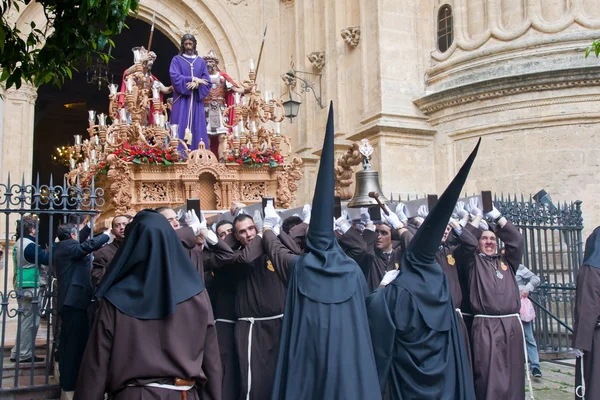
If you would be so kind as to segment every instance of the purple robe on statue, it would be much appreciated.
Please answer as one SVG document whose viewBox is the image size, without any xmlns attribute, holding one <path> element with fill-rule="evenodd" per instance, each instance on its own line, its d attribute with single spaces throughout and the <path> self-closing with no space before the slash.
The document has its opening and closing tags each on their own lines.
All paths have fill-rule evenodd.
<svg viewBox="0 0 600 400">
<path fill-rule="evenodd" d="M 178 124 L 178 135 L 180 139 L 184 140 L 186 127 L 190 126 L 192 134 L 192 144 L 187 146 L 192 150 L 197 149 L 201 139 L 207 147 L 208 145 L 208 140 L 203 100 L 208 94 L 211 88 L 210 84 L 211 80 L 207 68 L 206 63 L 202 57 L 191 58 L 182 55 L 178 55 L 172 58 L 169 71 L 173 90 L 173 104 L 171 114 L 171 124 Z M 191 64 L 193 68 L 193 77 L 201 78 L 209 82 L 209 85 L 200 85 L 197 89 L 191 90 L 187 89 L 186 85 L 192 81 Z M 191 108 L 191 121 L 190 118 L 190 103 L 192 103 Z"/>
</svg>

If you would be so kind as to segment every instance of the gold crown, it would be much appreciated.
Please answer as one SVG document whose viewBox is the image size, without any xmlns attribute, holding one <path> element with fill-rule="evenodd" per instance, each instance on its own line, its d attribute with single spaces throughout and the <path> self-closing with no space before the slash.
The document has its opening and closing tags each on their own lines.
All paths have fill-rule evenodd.
<svg viewBox="0 0 600 400">
<path fill-rule="evenodd" d="M 187 19 L 186 19 L 184 24 L 184 28 L 182 29 L 175 28 L 175 31 L 182 37 L 186 34 L 190 34 L 194 36 L 196 36 L 205 25 L 206 24 L 202 23 L 196 28 L 192 27 L 189 23 Z"/>
</svg>

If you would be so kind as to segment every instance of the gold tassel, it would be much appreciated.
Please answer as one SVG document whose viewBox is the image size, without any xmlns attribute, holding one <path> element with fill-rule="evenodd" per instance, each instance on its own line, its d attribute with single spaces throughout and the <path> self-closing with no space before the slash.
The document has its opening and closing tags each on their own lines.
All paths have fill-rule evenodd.
<svg viewBox="0 0 600 400">
<path fill-rule="evenodd" d="M 184 139 L 187 144 L 190 145 L 192 144 L 192 133 L 190 129 L 188 128 L 186 128 L 185 131 Z"/>
</svg>

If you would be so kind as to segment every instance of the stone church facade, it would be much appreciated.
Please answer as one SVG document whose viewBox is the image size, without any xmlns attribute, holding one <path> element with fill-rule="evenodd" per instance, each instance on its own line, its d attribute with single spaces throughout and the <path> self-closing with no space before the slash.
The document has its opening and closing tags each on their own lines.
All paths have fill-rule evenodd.
<svg viewBox="0 0 600 400">
<path fill-rule="evenodd" d="M 351 142 L 366 138 L 376 147 L 372 164 L 380 173 L 384 193 L 440 193 L 480 136 L 483 144 L 466 188 L 470 192 L 482 190 L 529 194 L 544 188 L 556 201 L 582 199 L 587 230 L 600 224 L 600 208 L 595 199 L 600 193 L 600 61 L 592 57 L 584 59 L 584 48 L 600 36 L 600 0 L 236 0 L 183 0 L 175 2 L 143 0 L 137 17 L 148 22 L 156 12 L 156 27 L 177 44 L 185 25 L 197 28 L 198 49 L 201 55 L 214 48 L 225 70 L 236 79 L 248 77 L 248 60 L 257 58 L 265 25 L 268 29 L 258 80 L 260 88 L 287 97 L 287 87 L 279 76 L 289 70 L 291 57 L 297 70 L 322 74 L 322 96 L 325 106 L 332 99 L 336 108 L 336 143 L 340 156 Z M 24 85 L 21 89 L 4 91 L 0 106 L 0 176 L 4 183 L 10 170 L 12 176 L 31 176 L 35 88 Z M 305 177 L 301 184 L 298 203 L 310 201 L 327 113 L 317 103 L 311 93 L 303 93 L 299 116 L 281 128 L 294 138 L 294 148 L 303 160 Z M 43 12 L 34 2 L 9 18 L 23 28 L 33 21 L 42 26 Z"/>
</svg>

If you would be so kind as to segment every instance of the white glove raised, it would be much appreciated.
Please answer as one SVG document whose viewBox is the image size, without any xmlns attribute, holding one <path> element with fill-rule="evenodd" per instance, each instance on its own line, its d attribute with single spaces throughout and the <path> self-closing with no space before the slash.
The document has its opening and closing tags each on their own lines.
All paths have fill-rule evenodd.
<svg viewBox="0 0 600 400">
<path fill-rule="evenodd" d="M 464 217 L 468 215 L 468 213 L 465 209 L 465 203 L 461 201 L 458 201 L 455 206 L 454 211 L 459 219 L 463 219 Z"/>
<path fill-rule="evenodd" d="M 391 270 L 387 272 L 386 273 L 380 283 L 380 286 L 386 286 L 394 280 L 395 280 L 399 273 L 399 270 Z"/>
<path fill-rule="evenodd" d="M 489 230 L 489 226 L 486 221 L 482 219 L 480 222 L 479 227 L 480 230 L 485 231 Z"/>
<path fill-rule="evenodd" d="M 263 223 L 265 228 L 273 229 L 274 227 L 279 225 L 281 218 L 277 213 L 274 208 L 271 204 L 269 204 L 264 208 L 265 216 Z"/>
<path fill-rule="evenodd" d="M 215 232 L 207 227 L 207 225 L 206 220 L 203 220 L 200 225 L 200 235 L 204 238 L 207 243 L 211 245 L 215 245 L 218 241 L 218 238 Z"/>
<path fill-rule="evenodd" d="M 350 225 L 347 218 L 347 211 L 343 210 L 340 217 L 339 218 L 335 220 L 335 226 L 344 234 L 349 230 L 351 226 Z"/>
<path fill-rule="evenodd" d="M 401 222 L 405 223 L 409 220 L 407 216 L 408 210 L 405 204 L 403 203 L 399 203 L 396 208 L 395 213 L 398 217 Z"/>
<path fill-rule="evenodd" d="M 196 236 L 200 235 L 201 225 L 200 219 L 198 217 L 195 212 L 193 209 L 188 211 L 185 214 L 185 222 L 194 232 Z"/>
<path fill-rule="evenodd" d="M 363 207 L 361 208 L 360 209 L 360 219 L 363 225 L 365 225 L 365 226 L 373 223 L 373 221 L 371 219 L 368 208 Z"/>
<path fill-rule="evenodd" d="M 467 210 L 471 215 L 475 217 L 478 216 L 483 216 L 483 214 L 479 207 L 479 202 L 478 198 L 472 198 L 470 199 L 469 200 L 469 204 L 467 208 Z"/>
<path fill-rule="evenodd" d="M 302 211 L 302 215 L 301 217 L 304 223 L 308 224 L 310 223 L 311 215 L 311 209 L 312 209 L 310 204 L 305 204 L 303 207 Z"/>
<path fill-rule="evenodd" d="M 577 348 L 573 348 L 573 352 L 577 358 L 579 358 L 583 356 L 583 354 L 582 350 L 581 350 Z"/>
<path fill-rule="evenodd" d="M 486 213 L 486 216 L 490 218 L 494 221 L 501 216 L 501 212 L 500 214 L 499 209 L 498 211 L 494 205 L 493 208 L 491 212 Z"/>
<path fill-rule="evenodd" d="M 418 209 L 417 213 L 419 217 L 426 218 L 429 212 L 428 206 L 426 205 L 421 205 Z"/>
<path fill-rule="evenodd" d="M 404 227 L 404 225 L 399 218 L 395 213 L 390 212 L 389 208 L 385 205 L 384 206 L 387 211 L 388 211 L 389 215 L 388 214 L 387 216 L 385 212 L 380 213 L 385 220 L 387 222 L 395 229 L 400 229 Z"/>
<path fill-rule="evenodd" d="M 254 224 L 256 228 L 257 232 L 262 232 L 263 228 L 263 220 L 261 216 L 261 214 L 259 210 L 255 210 L 253 217 Z"/>
</svg>

